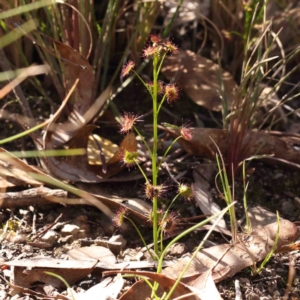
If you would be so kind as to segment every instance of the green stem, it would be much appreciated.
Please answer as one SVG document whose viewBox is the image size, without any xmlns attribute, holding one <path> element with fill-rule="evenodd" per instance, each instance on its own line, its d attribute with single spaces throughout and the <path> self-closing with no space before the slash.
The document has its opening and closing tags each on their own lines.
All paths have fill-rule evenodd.
<svg viewBox="0 0 300 300">
<path fill-rule="evenodd" d="M 157 78 L 158 80 L 157 66 L 159 58 L 155 55 L 153 59 L 153 93 L 152 97 L 153 101 L 153 139 L 152 162 L 152 183 L 155 188 L 157 185 L 157 153 L 158 133 L 158 121 L 157 100 L 158 88 L 157 83 L 158 85 Z M 158 205 L 158 201 L 157 197 L 153 197 L 153 233 L 154 251 L 157 257 L 158 255 L 158 238 L 157 234 L 158 224 L 158 218 L 157 213 Z"/>
</svg>

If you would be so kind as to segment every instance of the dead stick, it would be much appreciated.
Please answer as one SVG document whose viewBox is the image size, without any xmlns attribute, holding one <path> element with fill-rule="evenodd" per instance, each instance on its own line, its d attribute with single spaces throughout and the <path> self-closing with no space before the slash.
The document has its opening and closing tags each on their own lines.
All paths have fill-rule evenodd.
<svg viewBox="0 0 300 300">
<path fill-rule="evenodd" d="M 0 208 L 11 208 L 24 206 L 35 205 L 43 205 L 52 203 L 51 198 L 56 198 L 56 201 L 60 198 L 65 199 L 67 196 L 67 192 L 59 189 L 52 190 L 48 188 L 44 187 L 38 187 L 40 188 L 35 188 L 19 192 L 0 193 Z"/>
</svg>

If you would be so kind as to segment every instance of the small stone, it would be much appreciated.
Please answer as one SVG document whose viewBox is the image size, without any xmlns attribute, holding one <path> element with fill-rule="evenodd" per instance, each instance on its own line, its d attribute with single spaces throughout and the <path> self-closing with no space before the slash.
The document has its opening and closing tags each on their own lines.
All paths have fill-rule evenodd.
<svg viewBox="0 0 300 300">
<path fill-rule="evenodd" d="M 247 278 L 241 278 L 239 279 L 241 284 L 250 284 L 250 280 Z"/>
<path fill-rule="evenodd" d="M 58 237 L 58 235 L 55 231 L 51 230 L 49 230 L 41 237 L 41 241 L 49 244 L 51 248 L 52 245 L 53 247 L 53 245 L 56 241 Z"/>
<path fill-rule="evenodd" d="M 86 238 L 86 231 L 82 229 L 80 230 L 79 231 L 77 237 L 78 235 L 78 239 L 82 239 Z"/>
<path fill-rule="evenodd" d="M 71 235 L 74 237 L 72 238 L 77 238 L 77 236 L 79 232 L 79 227 L 76 225 L 70 224 L 66 224 L 66 226 L 65 224 L 61 230 L 61 234 L 63 238 L 64 237 Z"/>
<path fill-rule="evenodd" d="M 109 242 L 117 242 L 121 243 L 121 246 L 124 250 L 125 245 L 126 247 L 127 242 L 122 235 L 116 235 L 112 236 L 109 240 Z"/>
<path fill-rule="evenodd" d="M 284 200 L 282 203 L 281 207 L 282 211 L 286 214 L 293 214 L 295 212 L 296 208 L 295 204 L 290 200 Z"/>
<path fill-rule="evenodd" d="M 186 254 L 187 250 L 186 247 L 184 243 L 176 243 L 174 244 L 173 244 L 167 252 L 169 255 L 176 256 L 182 256 L 185 252 Z"/>
</svg>

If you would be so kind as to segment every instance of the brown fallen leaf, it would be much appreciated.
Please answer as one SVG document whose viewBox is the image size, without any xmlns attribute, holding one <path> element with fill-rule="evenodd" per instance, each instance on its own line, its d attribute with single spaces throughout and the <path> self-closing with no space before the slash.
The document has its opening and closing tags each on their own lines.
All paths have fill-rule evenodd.
<svg viewBox="0 0 300 300">
<path fill-rule="evenodd" d="M 276 222 L 265 226 L 256 228 L 251 234 L 239 234 L 239 241 L 233 245 L 229 244 L 223 244 L 201 250 L 193 261 L 184 276 L 184 282 L 189 283 L 195 280 L 195 276 L 200 275 L 211 269 L 212 271 L 212 275 L 215 282 L 221 281 L 234 275 L 244 269 L 264 259 L 269 253 L 273 247 L 278 225 Z M 278 249 L 296 240 L 300 237 L 300 230 L 296 225 L 287 220 L 281 219 L 280 222 L 280 226 L 279 237 L 276 249 Z M 191 258 L 186 257 L 174 264 L 174 265 L 163 270 L 163 274 L 171 278 L 177 278 Z"/>
<path fill-rule="evenodd" d="M 13 266 L 13 274 L 12 279 L 15 285 L 29 288 L 36 281 L 51 285 L 58 288 L 62 288 L 66 286 L 61 280 L 51 275 L 45 274 L 45 272 L 51 272 L 56 274 L 62 277 L 70 284 L 84 278 L 91 273 L 93 269 L 97 262 L 98 261 L 94 259 L 84 260 L 63 260 L 51 258 L 39 257 L 34 257 L 36 258 L 22 260 L 18 260 L 7 262 L 6 261 L 4 265 Z"/>
<path fill-rule="evenodd" d="M 220 111 L 222 108 L 222 100 L 220 94 L 220 83 L 218 79 L 219 66 L 208 59 L 194 53 L 194 52 L 188 50 L 186 51 L 180 51 L 177 55 L 167 56 L 164 61 L 162 72 L 168 79 L 171 79 L 179 84 L 179 85 L 194 102 L 211 110 Z M 237 88 L 237 86 L 232 76 L 228 72 L 221 70 L 226 97 L 229 108 L 231 105 L 234 96 L 233 90 Z"/>
<path fill-rule="evenodd" d="M 95 259 L 101 262 L 104 262 L 110 264 L 115 264 L 116 262 L 116 258 L 115 256 L 108 248 L 100 246 L 91 246 L 89 247 L 82 247 L 74 249 L 72 249 L 67 253 L 70 258 L 70 259 L 77 260 L 86 260 Z"/>
<path fill-rule="evenodd" d="M 24 287 L 19 286 L 11 283 L 6 280 L 0 274 L 0 278 L 15 291 L 18 293 L 20 293 L 32 295 L 38 297 L 36 298 L 45 299 L 57 299 L 68 300 L 72 300 L 71 298 L 60 294 L 58 294 L 54 296 L 49 296 L 42 293 L 37 292 Z"/>
</svg>

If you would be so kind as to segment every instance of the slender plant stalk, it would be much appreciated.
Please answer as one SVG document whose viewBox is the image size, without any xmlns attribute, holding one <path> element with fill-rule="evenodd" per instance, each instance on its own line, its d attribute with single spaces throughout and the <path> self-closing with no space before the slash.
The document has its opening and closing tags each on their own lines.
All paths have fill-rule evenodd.
<svg viewBox="0 0 300 300">
<path fill-rule="evenodd" d="M 155 188 L 157 185 L 157 152 L 158 132 L 158 119 L 157 102 L 158 86 L 157 88 L 158 81 L 157 83 L 158 76 L 157 71 L 158 57 L 154 55 L 153 64 L 153 119 L 153 137 L 152 160 L 152 183 Z M 158 219 L 157 215 L 158 203 L 158 199 L 156 195 L 154 198 L 153 196 L 153 235 L 154 251 L 156 255 L 157 257 L 158 255 Z"/>
</svg>

